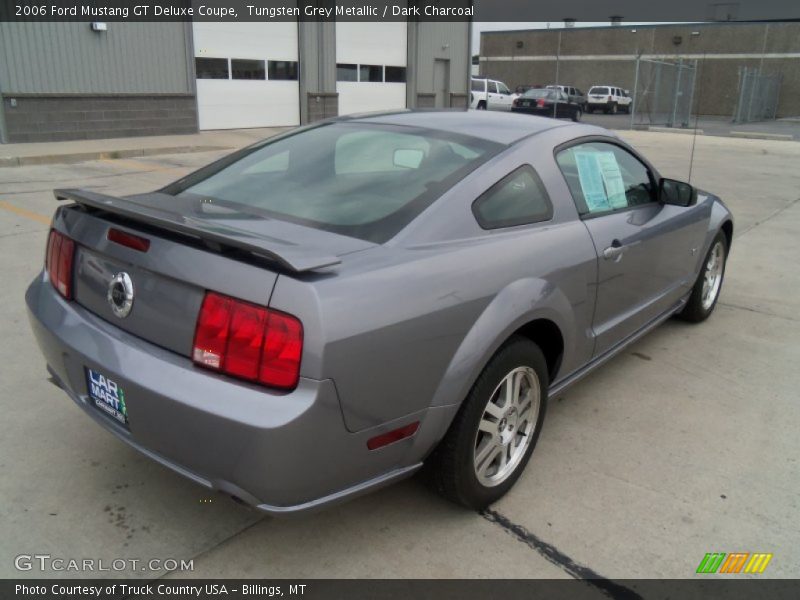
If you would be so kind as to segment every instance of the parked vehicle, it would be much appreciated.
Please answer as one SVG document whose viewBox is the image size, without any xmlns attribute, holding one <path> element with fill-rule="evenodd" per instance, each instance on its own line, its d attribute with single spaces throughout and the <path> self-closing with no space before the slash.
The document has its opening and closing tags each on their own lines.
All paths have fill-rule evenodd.
<svg viewBox="0 0 800 600">
<path fill-rule="evenodd" d="M 606 129 L 523 115 L 432 111 L 334 119 L 294 130 L 241 150 L 154 192 L 123 197 L 87 190 L 61 190 L 47 244 L 45 266 L 26 292 L 30 323 L 53 379 L 89 417 L 137 450 L 202 485 L 229 494 L 272 514 L 286 514 L 338 502 L 410 475 L 425 464 L 430 482 L 448 498 L 475 509 L 499 499 L 519 478 L 537 443 L 549 400 L 675 313 L 695 323 L 711 315 L 720 293 L 734 220 L 719 197 L 664 177 L 634 149 Z"/>
<path fill-rule="evenodd" d="M 573 86 L 563 85 L 547 85 L 547 89 L 558 89 L 568 95 L 570 101 L 579 105 L 582 111 L 586 111 L 586 104 L 587 100 L 585 95 L 580 89 Z"/>
<path fill-rule="evenodd" d="M 615 114 L 619 111 L 630 112 L 633 100 L 630 96 L 628 90 L 613 86 L 592 86 L 587 96 L 587 101 L 586 110 L 590 113 L 600 110 L 607 114 Z"/>
<path fill-rule="evenodd" d="M 513 101 L 512 111 L 521 113 L 558 118 L 568 118 L 574 121 L 579 121 L 582 115 L 582 105 L 574 101 L 563 91 L 552 88 L 545 89 L 533 89 L 526 92 L 521 96 Z"/>
<path fill-rule="evenodd" d="M 471 83 L 470 108 L 478 110 L 490 110 L 507 111 L 511 109 L 513 101 L 518 95 L 511 92 L 506 84 L 500 81 L 489 79 L 472 78 Z"/>
<path fill-rule="evenodd" d="M 539 84 L 530 85 L 524 84 L 522 85 L 518 85 L 515 89 L 515 93 L 519 95 L 523 94 L 529 90 L 534 89 L 541 89 L 546 86 Z"/>
</svg>

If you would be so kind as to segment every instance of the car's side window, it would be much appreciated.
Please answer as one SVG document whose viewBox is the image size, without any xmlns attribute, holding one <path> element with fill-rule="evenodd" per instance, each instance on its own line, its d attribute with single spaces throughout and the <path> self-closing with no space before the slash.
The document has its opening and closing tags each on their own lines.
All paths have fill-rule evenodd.
<svg viewBox="0 0 800 600">
<path fill-rule="evenodd" d="M 553 208 L 545 188 L 535 170 L 530 165 L 523 165 L 499 181 L 477 199 L 472 206 L 473 213 L 480 226 L 484 229 L 494 229 L 551 220 L 553 213 Z"/>
<path fill-rule="evenodd" d="M 655 201 L 655 185 L 653 176 L 645 165 L 631 153 L 619 146 L 604 142 L 590 142 L 569 147 L 559 152 L 555 158 L 566 180 L 581 215 L 598 214 L 627 209 Z"/>
</svg>

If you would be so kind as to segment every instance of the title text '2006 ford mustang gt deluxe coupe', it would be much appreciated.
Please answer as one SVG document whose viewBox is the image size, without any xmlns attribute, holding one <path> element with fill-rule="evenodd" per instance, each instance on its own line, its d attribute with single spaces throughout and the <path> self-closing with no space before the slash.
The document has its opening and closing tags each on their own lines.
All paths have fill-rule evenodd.
<svg viewBox="0 0 800 600">
<path fill-rule="evenodd" d="M 141 452 L 204 485 L 275 514 L 294 512 L 336 502 L 409 475 L 424 464 L 432 484 L 446 496 L 469 507 L 482 508 L 502 496 L 520 476 L 541 432 L 547 400 L 671 315 L 700 322 L 712 312 L 719 294 L 733 231 L 732 216 L 717 197 L 661 176 L 641 155 L 605 129 L 529 116 L 468 112 L 404 112 L 337 119 L 294 131 L 236 152 L 154 193 L 121 198 L 82 190 L 56 190 L 56 197 L 67 202 L 56 211 L 47 245 L 45 268 L 26 292 L 31 323 L 53 379 L 96 421 Z"/>
</svg>

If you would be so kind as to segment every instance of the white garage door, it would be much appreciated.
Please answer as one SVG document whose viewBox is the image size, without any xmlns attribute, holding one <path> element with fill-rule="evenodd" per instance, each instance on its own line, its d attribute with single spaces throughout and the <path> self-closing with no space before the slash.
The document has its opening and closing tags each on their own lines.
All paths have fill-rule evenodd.
<svg viewBox="0 0 800 600">
<path fill-rule="evenodd" d="M 336 22 L 337 89 L 340 115 L 355 113 L 406 108 L 407 26 L 405 22 Z"/>
<path fill-rule="evenodd" d="M 197 81 L 197 93 L 199 126 L 200 130 L 299 125 L 300 116 L 299 103 L 297 22 L 247 23 L 196 23 L 193 27 Z"/>
</svg>

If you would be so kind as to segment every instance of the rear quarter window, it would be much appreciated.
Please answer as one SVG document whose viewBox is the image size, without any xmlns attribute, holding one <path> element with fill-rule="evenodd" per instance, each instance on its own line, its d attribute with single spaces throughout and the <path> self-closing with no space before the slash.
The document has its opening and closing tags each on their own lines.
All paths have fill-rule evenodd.
<svg viewBox="0 0 800 600">
<path fill-rule="evenodd" d="M 496 229 L 551 220 L 553 213 L 553 208 L 546 190 L 537 173 L 530 165 L 524 165 L 506 176 L 475 200 L 472 207 L 473 213 L 480 226 L 484 229 Z"/>
</svg>

